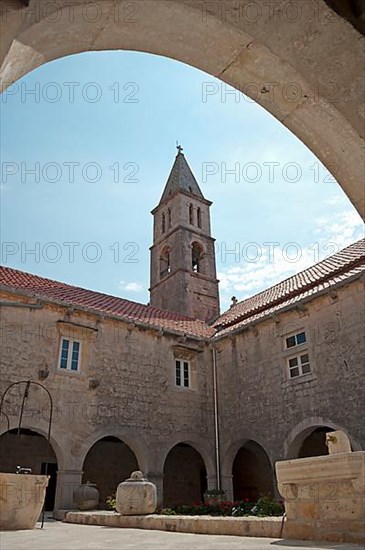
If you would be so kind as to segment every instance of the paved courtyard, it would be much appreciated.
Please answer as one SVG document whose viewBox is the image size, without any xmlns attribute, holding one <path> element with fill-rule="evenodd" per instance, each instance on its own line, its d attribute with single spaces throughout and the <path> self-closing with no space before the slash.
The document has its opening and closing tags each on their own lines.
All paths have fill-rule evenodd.
<svg viewBox="0 0 365 550">
<path fill-rule="evenodd" d="M 34 531 L 0 532 L 0 550 L 84 550 L 91 549 L 154 550 L 284 550 L 358 550 L 362 547 L 350 544 L 316 543 L 297 541 L 286 541 L 262 538 L 252 538 L 228 536 L 196 535 L 192 534 L 130 529 L 125 529 L 69 524 L 48 520 L 45 524 L 44 529 L 40 529 L 40 523 Z"/>
</svg>

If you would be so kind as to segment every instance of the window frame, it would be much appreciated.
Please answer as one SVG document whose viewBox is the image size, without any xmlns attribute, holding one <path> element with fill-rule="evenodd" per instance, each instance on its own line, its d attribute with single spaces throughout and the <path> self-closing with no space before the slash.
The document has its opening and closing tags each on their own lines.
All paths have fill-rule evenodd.
<svg viewBox="0 0 365 550">
<path fill-rule="evenodd" d="M 71 373 L 80 373 L 81 369 L 82 347 L 82 341 L 76 338 L 68 337 L 61 335 L 60 342 L 57 367 L 59 371 Z M 66 368 L 61 366 L 63 346 L 63 341 L 68 341 L 69 343 Z M 80 344 L 79 345 L 77 363 L 77 369 L 72 369 L 72 363 L 73 359 L 72 358 L 74 350 L 74 343 Z"/>
<path fill-rule="evenodd" d="M 191 362 L 184 358 L 175 357 L 175 363 L 174 380 L 176 388 L 187 389 L 192 389 L 192 381 Z M 185 384 L 186 376 L 187 371 L 187 385 Z M 179 377 L 178 374 L 178 363 L 179 365 Z M 178 378 L 181 381 L 178 384 Z"/>
<path fill-rule="evenodd" d="M 296 331 L 292 333 L 285 336 L 284 337 L 284 341 L 285 351 L 289 351 L 295 348 L 298 348 L 299 346 L 308 345 L 307 337 L 306 333 L 304 329 L 301 330 L 297 331 Z M 295 339 L 295 343 L 294 344 L 290 346 L 288 345 L 288 341 L 291 337 Z M 298 343 L 298 336 L 302 335 L 303 333 L 304 335 L 305 340 L 301 342 Z"/>
<path fill-rule="evenodd" d="M 290 356 L 286 358 L 288 376 L 290 380 L 297 379 L 309 375 L 313 373 L 311 366 L 311 363 L 309 358 L 309 354 L 307 348 L 299 353 Z M 306 367 L 309 366 L 309 372 L 303 372 L 303 367 Z M 297 364 L 290 366 L 290 362 L 295 359 Z M 292 372 L 296 369 L 298 370 L 298 374 L 292 376 Z M 302 358 L 306 356 L 307 360 L 304 362 L 302 362 Z"/>
<path fill-rule="evenodd" d="M 310 379 L 314 377 L 313 364 L 313 358 L 308 350 L 310 349 L 306 328 L 302 326 L 285 334 L 281 334 L 282 340 L 282 348 L 283 368 L 287 382 L 291 383 L 305 378 Z M 291 345 L 288 346 L 288 340 Z"/>
</svg>

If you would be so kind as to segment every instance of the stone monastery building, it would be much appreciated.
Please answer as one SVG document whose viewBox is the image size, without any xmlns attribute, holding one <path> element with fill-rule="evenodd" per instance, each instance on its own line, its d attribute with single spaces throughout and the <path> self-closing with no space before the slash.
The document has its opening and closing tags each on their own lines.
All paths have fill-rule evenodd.
<svg viewBox="0 0 365 550">
<path fill-rule="evenodd" d="M 327 454 L 324 432 L 339 429 L 348 433 L 354 451 L 365 447 L 363 362 L 364 356 L 364 272 L 365 240 L 354 243 L 338 253 L 256 295 L 235 304 L 221 315 L 219 311 L 219 296 L 210 219 L 210 202 L 205 199 L 180 148 L 158 206 L 153 210 L 154 230 L 151 258 L 150 306 L 72 286 L 6 267 L 1 270 L 2 314 L 1 395 L 11 383 L 29 380 L 43 384 L 52 395 L 54 412 L 49 446 L 46 439 L 49 415 L 48 395 L 40 386 L 31 385 L 24 409 L 21 436 L 16 433 L 24 387 L 15 385 L 5 398 L 1 420 L 0 471 L 15 471 L 16 465 L 31 467 L 34 473 L 44 472 L 47 464 L 51 480 L 46 505 L 48 509 L 74 509 L 73 491 L 83 480 L 98 484 L 102 508 L 106 499 L 133 470 L 140 469 L 157 485 L 159 502 L 165 506 L 200 501 L 206 488 L 224 488 L 227 499 L 256 498 L 261 493 L 275 493 L 274 463 L 282 459 Z"/>
</svg>

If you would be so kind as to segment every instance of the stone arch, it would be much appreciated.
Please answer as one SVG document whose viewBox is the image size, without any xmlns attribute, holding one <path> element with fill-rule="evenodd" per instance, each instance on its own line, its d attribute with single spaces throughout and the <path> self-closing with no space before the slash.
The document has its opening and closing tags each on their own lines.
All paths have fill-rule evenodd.
<svg viewBox="0 0 365 550">
<path fill-rule="evenodd" d="M 12 473 L 15 473 L 17 466 L 31 469 L 32 474 L 47 474 L 49 478 L 45 499 L 45 509 L 48 511 L 54 511 L 56 499 L 57 473 L 60 468 L 59 456 L 62 456 L 59 449 L 55 448 L 52 443 L 52 438 L 48 444 L 47 434 L 36 428 L 27 428 L 23 426 L 20 431 L 20 436 L 18 437 L 18 426 L 14 427 L 2 432 L 0 436 L 1 445 L 0 462 L 0 471 Z"/>
<path fill-rule="evenodd" d="M 60 443 L 58 442 L 61 440 L 61 436 L 51 431 L 50 444 L 57 459 L 57 463 L 60 470 L 66 468 L 66 463 L 65 456 Z M 43 429 L 38 426 L 33 426 L 33 424 L 25 421 L 22 425 L 22 429 L 29 430 L 37 433 L 47 439 L 47 433 L 46 429 Z M 18 428 L 18 422 L 10 422 L 9 427 L 9 431 L 12 431 Z M 7 428 L 3 425 L 0 430 L 0 437 L 6 434 Z"/>
<path fill-rule="evenodd" d="M 233 500 L 239 500 L 248 499 L 253 502 L 257 500 L 260 494 L 268 494 L 273 496 L 274 492 L 274 483 L 273 485 L 274 474 L 272 464 L 268 454 L 265 449 L 260 443 L 253 439 L 245 439 L 238 441 L 231 445 L 226 454 L 222 467 L 222 472 L 225 477 L 232 477 L 232 482 Z"/>
<path fill-rule="evenodd" d="M 316 448 L 319 454 L 326 454 L 324 446 L 326 428 L 328 431 L 341 430 L 346 433 L 350 440 L 351 444 L 353 450 L 361 450 L 361 446 L 352 438 L 345 428 L 330 420 L 320 417 L 313 417 L 304 420 L 295 426 L 288 435 L 284 442 L 284 450 L 283 448 L 284 459 L 294 459 L 299 457 L 304 454 L 308 456 L 317 456 L 314 454 L 310 455 L 309 452 L 315 453 Z M 307 450 L 304 452 L 302 447 L 305 442 L 313 434 L 317 434 L 317 438 L 312 436 L 311 451 L 307 444 Z"/>
<path fill-rule="evenodd" d="M 214 3 L 209 11 L 208 4 L 195 3 L 190 0 L 141 0 L 126 7 L 123 3 L 106 0 L 97 4 L 100 14 L 90 13 L 87 0 L 81 0 L 71 7 L 58 2 L 46 14 L 41 11 L 35 17 L 26 14 L 35 9 L 32 2 L 28 8 L 15 0 L 9 0 L 5 9 L 1 76 L 5 86 L 11 84 L 31 70 L 49 61 L 84 51 L 115 50 L 135 50 L 161 55 L 186 63 L 217 77 L 242 91 L 270 112 L 307 145 L 328 168 L 340 183 L 360 213 L 364 213 L 363 172 L 362 154 L 363 142 L 363 125 L 361 113 L 362 93 L 361 76 L 355 82 L 351 76 L 358 67 L 357 61 L 362 55 L 362 42 L 357 31 L 340 17 L 334 14 L 324 1 L 317 3 L 318 12 L 314 18 L 312 3 L 300 3 L 300 13 L 296 18 L 275 20 L 264 13 L 255 21 L 230 10 L 223 14 L 227 3 Z M 330 54 L 334 33 L 338 50 L 346 61 L 333 65 Z M 316 37 L 316 58 L 303 31 L 303 21 L 310 22 L 309 34 Z M 318 90 L 318 83 L 331 83 L 331 87 Z M 298 37 L 299 46 L 293 49 L 293 36 Z M 331 25 L 321 24 L 331 18 Z"/>
<path fill-rule="evenodd" d="M 165 277 L 169 274 L 171 273 L 171 250 L 170 246 L 165 245 L 161 251 L 159 259 L 159 278 L 161 279 Z"/>
<path fill-rule="evenodd" d="M 186 444 L 194 448 L 201 456 L 204 462 L 207 472 L 207 476 L 213 478 L 215 475 L 215 471 L 214 450 L 210 443 L 199 436 L 195 436 L 191 434 L 184 433 L 180 433 L 168 440 L 165 446 L 163 446 L 159 453 L 158 457 L 156 457 L 156 470 L 162 472 L 163 470 L 166 459 L 169 453 L 174 447 L 180 443 Z"/>
<path fill-rule="evenodd" d="M 204 493 L 207 488 L 207 472 L 204 460 L 201 454 L 190 444 L 181 442 L 174 445 L 167 455 L 165 460 L 163 472 L 163 500 L 165 508 L 182 504 L 187 505 L 204 500 Z"/>
<path fill-rule="evenodd" d="M 191 245 L 191 256 L 192 270 L 196 273 L 205 273 L 205 267 L 204 262 L 205 252 L 204 248 L 202 244 L 196 241 L 193 241 Z"/>
<path fill-rule="evenodd" d="M 180 503 L 190 504 L 193 502 L 200 501 L 203 497 L 203 493 L 208 484 L 208 479 L 215 479 L 215 474 L 214 451 L 209 442 L 201 437 L 186 433 L 179 433 L 168 441 L 156 456 L 155 465 L 156 472 L 163 472 L 163 502 L 164 506 L 172 505 Z M 190 457 L 195 467 L 190 482 L 192 489 L 190 493 L 186 491 L 179 495 L 174 496 L 169 488 L 176 480 L 181 488 L 182 482 L 178 480 L 188 476 L 191 471 L 189 469 Z M 179 476 L 178 466 L 181 462 L 184 466 L 183 476 Z M 173 459 L 168 462 L 169 456 Z"/>
<path fill-rule="evenodd" d="M 96 441 L 90 448 L 85 457 L 83 464 L 83 483 L 91 482 L 96 484 L 99 490 L 99 505 L 102 509 L 106 508 L 106 500 L 115 493 L 119 483 L 130 477 L 132 472 L 140 469 L 135 453 L 132 450 L 121 438 L 114 436 L 104 436 Z"/>
<path fill-rule="evenodd" d="M 144 473 L 148 471 L 149 467 L 150 459 L 147 445 L 143 440 L 140 435 L 135 434 L 131 435 L 123 432 L 120 429 L 116 428 L 107 430 L 101 429 L 92 434 L 84 440 L 78 453 L 78 464 L 81 470 L 86 457 L 88 453 L 95 443 L 104 438 L 109 437 L 113 437 L 125 443 L 131 450 L 135 456 L 139 469 L 143 471 Z"/>
<path fill-rule="evenodd" d="M 221 453 L 221 471 L 223 476 L 231 476 L 233 462 L 236 455 L 240 448 L 246 445 L 249 441 L 253 441 L 263 449 L 269 458 L 271 466 L 273 465 L 268 453 L 266 451 L 266 443 L 259 438 L 253 435 L 252 436 L 249 434 L 240 436 L 236 433 L 236 437 L 232 437 L 230 441 L 226 446 L 222 446 Z"/>
</svg>

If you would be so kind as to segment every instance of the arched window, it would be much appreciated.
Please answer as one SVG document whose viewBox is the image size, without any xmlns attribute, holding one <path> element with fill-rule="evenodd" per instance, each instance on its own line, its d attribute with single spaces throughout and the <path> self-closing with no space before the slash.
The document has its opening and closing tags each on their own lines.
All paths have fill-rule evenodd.
<svg viewBox="0 0 365 550">
<path fill-rule="evenodd" d="M 197 211 L 197 225 L 200 229 L 201 227 L 201 210 L 198 206 Z"/>
<path fill-rule="evenodd" d="M 163 250 L 160 257 L 160 278 L 162 278 L 169 274 L 171 272 L 170 257 L 170 251 L 168 247 L 167 247 L 163 249 Z"/>
<path fill-rule="evenodd" d="M 189 206 L 189 222 L 192 226 L 193 224 L 193 206 L 191 203 Z"/>
<path fill-rule="evenodd" d="M 204 254 L 204 253 L 203 249 L 199 243 L 194 242 L 192 245 L 192 268 L 193 272 L 197 273 L 201 273 L 202 271 L 202 262 Z"/>
<path fill-rule="evenodd" d="M 163 213 L 162 216 L 162 233 L 164 233 L 166 229 L 166 224 L 165 213 Z"/>
<path fill-rule="evenodd" d="M 168 228 L 171 228 L 172 223 L 172 219 L 171 208 L 169 208 L 168 211 Z"/>
</svg>

